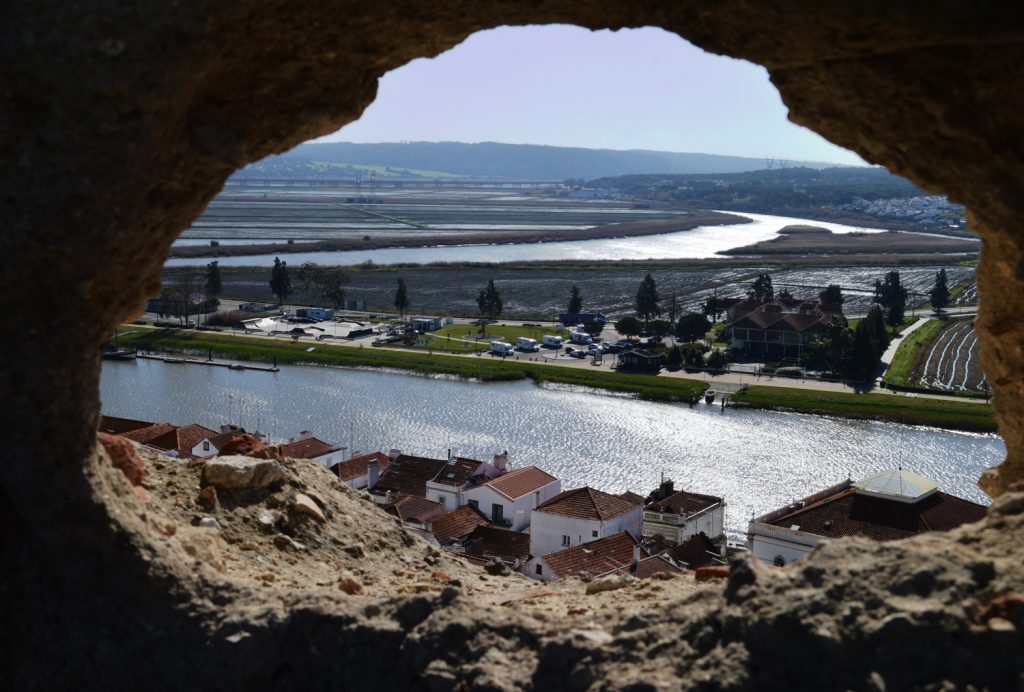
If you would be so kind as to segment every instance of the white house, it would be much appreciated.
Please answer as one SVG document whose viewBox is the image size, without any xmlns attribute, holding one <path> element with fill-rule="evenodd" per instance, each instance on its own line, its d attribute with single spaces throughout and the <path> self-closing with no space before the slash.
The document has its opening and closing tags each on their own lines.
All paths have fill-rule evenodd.
<svg viewBox="0 0 1024 692">
<path fill-rule="evenodd" d="M 472 479 L 485 479 L 502 471 L 485 462 L 466 458 L 452 457 L 447 463 L 435 476 L 425 484 L 426 498 L 432 501 L 440 503 L 447 511 L 452 511 L 466 505 L 464 490 L 472 483 Z"/>
<path fill-rule="evenodd" d="M 748 527 L 748 547 L 750 554 L 767 564 L 782 566 L 809 553 L 818 543 L 846 536 L 862 536 L 879 541 L 897 540 L 928 531 L 946 531 L 962 524 L 981 520 L 988 510 L 983 506 L 939 491 L 935 483 L 909 471 L 899 469 L 881 472 L 858 482 L 847 480 L 790 505 L 751 520 Z"/>
<path fill-rule="evenodd" d="M 380 452 L 373 452 L 364 454 L 359 454 L 330 466 L 329 470 L 350 487 L 354 489 L 369 489 L 376 486 L 382 472 L 386 471 L 391 461 L 387 454 Z"/>
<path fill-rule="evenodd" d="M 532 512 L 530 534 L 530 554 L 536 557 L 569 547 L 591 542 L 626 530 L 634 536 L 639 536 L 641 531 L 643 507 L 622 498 L 587 487 L 563 492 L 542 503 Z"/>
<path fill-rule="evenodd" d="M 521 531 L 531 525 L 531 511 L 558 494 L 561 488 L 561 481 L 535 466 L 530 466 L 511 471 L 466 489 L 464 493 L 466 504 L 473 506 L 489 517 L 495 525 L 510 528 L 515 531 Z"/>
<path fill-rule="evenodd" d="M 293 438 L 278 447 L 284 458 L 305 459 L 330 467 L 343 460 L 343 450 L 317 438 L 310 431 L 302 431 L 297 440 Z"/>
<path fill-rule="evenodd" d="M 594 578 L 619 572 L 627 573 L 630 567 L 638 564 L 645 557 L 635 537 L 627 531 L 620 531 L 593 541 L 585 545 L 579 544 L 540 556 L 535 555 L 525 565 L 524 573 L 532 578 L 545 581 L 551 581 L 571 576 L 577 576 L 585 573 Z"/>
<path fill-rule="evenodd" d="M 676 491 L 664 498 L 650 503 L 644 508 L 642 533 L 644 538 L 660 535 L 677 545 L 702 532 L 714 540 L 724 536 L 725 503 L 723 498 L 684 491 Z"/>
</svg>

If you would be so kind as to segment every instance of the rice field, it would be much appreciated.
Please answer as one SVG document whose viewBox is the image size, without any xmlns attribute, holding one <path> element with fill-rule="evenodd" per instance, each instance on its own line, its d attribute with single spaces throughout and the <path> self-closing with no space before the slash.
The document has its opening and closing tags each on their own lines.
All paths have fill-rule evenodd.
<svg viewBox="0 0 1024 692">
<path fill-rule="evenodd" d="M 971 320 L 951 320 L 939 330 L 936 335 L 919 346 L 910 379 L 923 387 L 947 391 L 972 392 L 985 392 L 989 384 L 981 368 L 978 340 Z"/>
</svg>

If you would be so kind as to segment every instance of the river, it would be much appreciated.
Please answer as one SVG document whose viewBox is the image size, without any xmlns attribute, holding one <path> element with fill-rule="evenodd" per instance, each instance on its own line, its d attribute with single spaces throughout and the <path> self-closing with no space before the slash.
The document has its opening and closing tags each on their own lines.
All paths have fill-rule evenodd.
<svg viewBox="0 0 1024 692">
<path fill-rule="evenodd" d="M 728 533 L 741 536 L 748 519 L 849 477 L 857 478 L 902 465 L 937 482 L 942 490 L 983 504 L 989 501 L 974 483 L 984 468 L 1001 462 L 1006 448 L 998 436 L 785 413 L 657 403 L 564 387 L 541 387 L 528 382 L 486 384 L 367 370 L 285 366 L 277 374 L 142 360 L 135 362 L 105 362 L 101 382 L 102 409 L 105 414 L 185 425 L 194 421 L 214 429 L 228 421 L 285 438 L 307 429 L 329 442 L 361 451 L 396 448 L 412 454 L 442 458 L 448 453 L 483 459 L 508 449 L 512 466 L 537 465 L 560 478 L 565 489 L 586 485 L 614 493 L 630 490 L 645 495 L 657 485 L 663 472 L 677 487 L 726 497 Z"/>
<path fill-rule="evenodd" d="M 789 225 L 813 225 L 840 233 L 861 232 L 876 233 L 885 231 L 875 228 L 865 228 L 827 222 L 744 212 L 742 216 L 750 218 L 752 223 L 700 227 L 686 231 L 647 236 L 557 242 L 490 245 L 461 245 L 414 248 L 393 248 L 359 251 L 304 252 L 280 254 L 293 267 L 309 261 L 329 265 L 355 265 L 369 261 L 381 265 L 404 263 L 585 260 L 695 259 L 715 257 L 722 251 L 768 240 L 777 236 L 780 229 Z M 216 258 L 221 267 L 273 265 L 274 254 Z M 179 258 L 167 260 L 166 266 L 204 265 L 210 258 Z"/>
</svg>

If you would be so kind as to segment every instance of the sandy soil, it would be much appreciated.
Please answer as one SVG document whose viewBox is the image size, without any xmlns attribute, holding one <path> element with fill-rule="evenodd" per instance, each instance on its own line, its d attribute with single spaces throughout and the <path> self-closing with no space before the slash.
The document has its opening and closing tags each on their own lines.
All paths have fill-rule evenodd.
<svg viewBox="0 0 1024 692">
<path fill-rule="evenodd" d="M 720 254 L 735 256 L 740 255 L 801 255 L 812 254 L 820 256 L 831 255 L 894 253 L 972 253 L 980 250 L 980 241 L 904 232 L 872 233 L 834 233 L 826 229 L 813 226 L 794 225 L 781 228 L 779 236 L 770 240 L 724 251 Z"/>
</svg>

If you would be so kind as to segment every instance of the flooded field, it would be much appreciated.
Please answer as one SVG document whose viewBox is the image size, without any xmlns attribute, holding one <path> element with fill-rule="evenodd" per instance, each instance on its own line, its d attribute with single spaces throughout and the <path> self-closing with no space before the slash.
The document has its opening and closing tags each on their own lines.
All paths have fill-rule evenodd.
<svg viewBox="0 0 1024 692">
<path fill-rule="evenodd" d="M 957 390 L 986 391 L 988 385 L 987 380 L 981 368 L 978 339 L 973 327 L 973 321 L 968 319 L 950 320 L 931 340 L 922 344 L 917 355 L 911 377 L 922 386 L 949 391 Z"/>
</svg>

